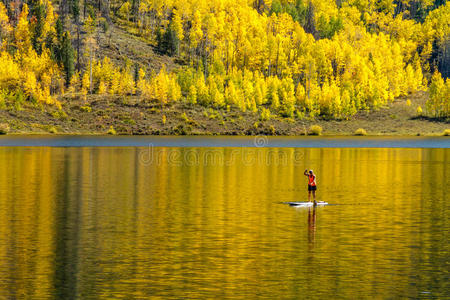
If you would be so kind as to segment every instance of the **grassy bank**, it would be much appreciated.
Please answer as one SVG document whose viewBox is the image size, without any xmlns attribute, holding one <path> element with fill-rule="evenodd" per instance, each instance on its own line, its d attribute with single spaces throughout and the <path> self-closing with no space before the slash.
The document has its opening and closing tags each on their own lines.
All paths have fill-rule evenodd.
<svg viewBox="0 0 450 300">
<path fill-rule="evenodd" d="M 441 135 L 450 125 L 448 121 L 417 116 L 417 106 L 424 108 L 427 95 L 423 91 L 407 97 L 410 101 L 398 99 L 386 107 L 371 112 L 360 112 L 350 120 L 327 120 L 322 118 L 310 119 L 290 119 L 274 116 L 267 120 L 260 120 L 260 113 L 244 112 L 231 108 L 230 110 L 205 108 L 198 105 L 193 106 L 185 103 L 175 103 L 162 106 L 160 103 L 144 101 L 135 96 L 121 97 L 92 95 L 88 97 L 86 101 L 76 97 L 69 97 L 61 98 L 62 111 L 52 106 L 43 106 L 24 103 L 21 107 L 8 105 L 0 111 L 0 123 L 5 124 L 9 127 L 8 134 L 31 134 L 35 133 L 64 134 L 114 134 L 137 135 L 256 135 L 260 134 L 273 135 L 300 135 L 311 134 L 311 126 L 316 125 L 322 127 L 322 135 Z"/>
</svg>

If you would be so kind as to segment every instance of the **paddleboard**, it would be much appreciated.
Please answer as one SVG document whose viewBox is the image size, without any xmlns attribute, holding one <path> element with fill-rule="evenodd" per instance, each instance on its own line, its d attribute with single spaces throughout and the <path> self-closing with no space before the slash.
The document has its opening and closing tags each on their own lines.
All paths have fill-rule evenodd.
<svg viewBox="0 0 450 300">
<path fill-rule="evenodd" d="M 314 204 L 314 202 L 284 202 L 287 204 L 291 206 L 305 206 L 305 207 L 309 206 L 313 206 Z M 328 205 L 328 203 L 323 201 L 318 201 L 317 204 L 319 206 Z"/>
</svg>

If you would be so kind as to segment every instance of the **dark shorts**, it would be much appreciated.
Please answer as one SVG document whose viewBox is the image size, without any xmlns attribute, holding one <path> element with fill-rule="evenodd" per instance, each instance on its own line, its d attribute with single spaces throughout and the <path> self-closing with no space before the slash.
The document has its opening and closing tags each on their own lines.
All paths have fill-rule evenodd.
<svg viewBox="0 0 450 300">
<path fill-rule="evenodd" d="M 314 186 L 308 185 L 308 191 L 313 191 L 317 190 L 317 186 Z"/>
</svg>

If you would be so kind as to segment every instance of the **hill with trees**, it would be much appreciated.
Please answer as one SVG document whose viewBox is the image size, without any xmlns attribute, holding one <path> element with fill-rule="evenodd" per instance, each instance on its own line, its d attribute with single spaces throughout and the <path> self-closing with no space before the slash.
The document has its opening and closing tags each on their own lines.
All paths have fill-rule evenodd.
<svg viewBox="0 0 450 300">
<path fill-rule="evenodd" d="M 0 109 L 20 115 L 24 107 L 39 107 L 65 119 L 77 100 L 87 113 L 94 99 L 120 99 L 140 105 L 144 111 L 158 103 L 162 119 L 173 104 L 181 105 L 187 111 L 207 110 L 223 112 L 234 111 L 253 116 L 261 122 L 275 119 L 294 124 L 303 120 L 349 120 L 362 113 L 373 112 L 416 94 L 428 95 L 422 106 L 414 107 L 417 116 L 446 123 L 450 117 L 450 21 L 450 2 L 441 0 L 384 0 L 380 1 L 362 0 L 200 0 L 196 1 L 176 0 L 56 0 L 4 1 L 0 2 Z"/>
</svg>

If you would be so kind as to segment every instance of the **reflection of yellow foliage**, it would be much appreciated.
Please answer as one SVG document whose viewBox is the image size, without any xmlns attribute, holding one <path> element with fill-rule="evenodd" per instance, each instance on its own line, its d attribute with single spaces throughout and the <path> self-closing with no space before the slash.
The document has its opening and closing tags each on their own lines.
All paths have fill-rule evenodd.
<svg viewBox="0 0 450 300">
<path fill-rule="evenodd" d="M 84 148 L 79 149 L 46 147 L 32 149 L 18 148 L 13 151 L 0 151 L 0 165 L 5 167 L 0 174 L 1 207 L 0 214 L 0 237 L 9 237 L 0 244 L 0 256 L 4 264 L 16 267 L 2 269 L 3 295 L 13 299 L 16 292 L 27 298 L 47 298 L 55 289 L 55 281 L 52 275 L 62 271 L 60 262 L 77 261 L 77 272 L 66 272 L 63 284 L 76 282 L 79 295 L 110 295 L 123 298 L 141 295 L 167 285 L 167 270 L 171 271 L 171 277 L 183 282 L 183 289 L 171 290 L 173 297 L 184 297 L 187 289 L 214 278 L 214 289 L 202 291 L 203 295 L 211 295 L 230 287 L 235 291 L 243 291 L 242 280 L 280 280 L 278 272 L 262 272 L 253 264 L 256 258 L 263 267 L 271 266 L 275 260 L 286 278 L 309 277 L 309 272 L 299 272 L 313 253 L 308 249 L 307 211 L 282 208 L 278 202 L 287 199 L 306 199 L 307 193 L 303 170 L 312 163 L 319 187 L 318 196 L 331 203 L 354 204 L 364 197 L 366 205 L 348 205 L 341 217 L 356 222 L 336 222 L 336 213 L 320 210 L 317 214 L 317 241 L 328 241 L 315 245 L 339 261 L 339 265 L 329 264 L 330 271 L 351 270 L 355 262 L 349 256 L 367 263 L 356 266 L 366 280 L 379 280 L 380 260 L 390 262 L 392 257 L 405 257 L 401 264 L 403 272 L 395 272 L 378 293 L 381 298 L 389 298 L 400 283 L 408 290 L 411 279 L 403 275 L 417 272 L 417 264 L 403 252 L 407 243 L 421 245 L 422 249 L 445 253 L 447 246 L 444 240 L 437 244 L 431 236 L 442 233 L 442 228 L 429 225 L 437 221 L 445 221 L 446 200 L 442 192 L 448 181 L 448 149 L 262 148 L 255 150 L 243 148 L 241 153 L 229 148 L 210 149 L 200 148 L 152 148 L 153 161 L 142 164 L 134 149 Z M 336 290 L 327 277 L 319 276 L 309 284 L 324 293 L 332 293 Z M 423 203 L 424 213 L 419 222 L 414 217 L 418 212 L 418 201 L 425 195 L 436 197 L 432 204 Z M 376 228 L 360 237 L 353 235 L 365 222 L 376 222 Z M 352 248 L 335 247 L 343 240 L 360 241 L 356 257 Z M 297 280 L 287 280 L 285 289 L 297 292 L 299 288 Z M 374 215 L 374 204 L 389 207 L 389 211 Z M 426 253 L 420 254 L 426 264 L 440 264 Z M 342 272 L 339 278 L 350 282 L 354 279 L 352 272 Z M 273 292 L 273 285 L 258 287 L 257 293 Z M 190 157 L 190 163 L 177 164 L 173 159 Z M 280 251 L 291 254 L 294 259 L 279 259 Z M 395 174 L 395 189 L 386 194 L 394 178 L 385 174 Z M 116 276 L 99 279 L 106 269 Z M 285 165 L 272 163 L 283 157 L 290 163 Z M 358 197 L 336 191 L 356 190 Z M 252 154 L 265 159 L 255 157 L 253 165 L 245 163 Z M 15 245 L 20 245 L 22 251 L 11 251 Z M 445 298 L 445 291 L 441 291 L 437 298 Z M 400 236 L 404 238 L 394 240 L 389 236 Z M 202 259 L 191 258 L 208 258 L 209 265 Z M 143 293 L 137 295 L 136 286 Z M 374 234 L 381 238 L 369 239 Z M 153 269 L 155 260 L 159 266 Z M 78 251 L 73 251 L 75 242 Z"/>
</svg>

